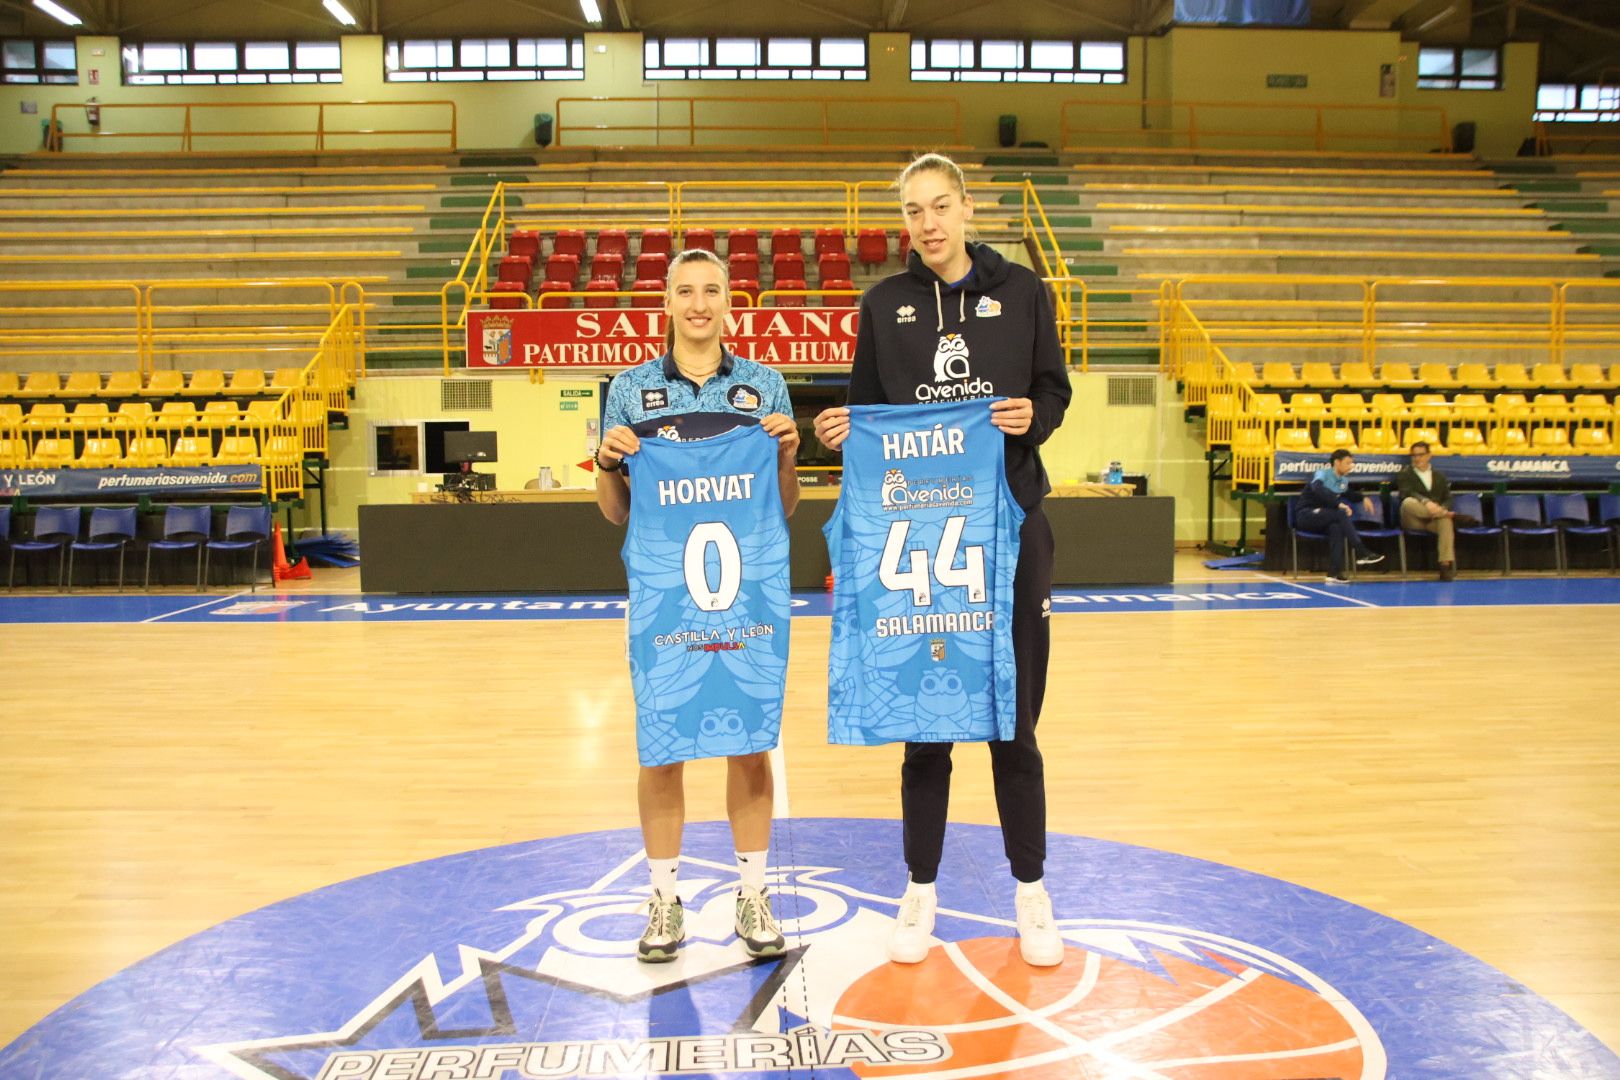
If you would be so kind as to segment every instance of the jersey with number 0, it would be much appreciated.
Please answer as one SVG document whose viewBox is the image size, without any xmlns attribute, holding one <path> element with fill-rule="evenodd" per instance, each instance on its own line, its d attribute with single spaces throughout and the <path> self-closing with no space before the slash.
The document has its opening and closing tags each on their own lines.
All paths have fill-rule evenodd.
<svg viewBox="0 0 1620 1080">
<path fill-rule="evenodd" d="M 644 436 L 631 458 L 630 513 L 622 554 L 629 582 L 628 649 L 637 714 L 639 762 L 647 766 L 769 750 L 778 743 L 789 643 L 789 541 L 777 479 L 777 442 L 755 424 L 690 442 L 672 428 L 664 437 Z"/>
<path fill-rule="evenodd" d="M 829 742 L 844 744 L 1009 740 L 1016 726 L 1016 675 L 1011 636 L 1012 594 L 1023 514 L 1005 482 L 1004 435 L 990 424 L 990 398 L 943 405 L 850 406 L 850 432 L 843 446 L 842 484 L 837 506 L 825 529 L 835 580 L 829 676 Z"/>
</svg>

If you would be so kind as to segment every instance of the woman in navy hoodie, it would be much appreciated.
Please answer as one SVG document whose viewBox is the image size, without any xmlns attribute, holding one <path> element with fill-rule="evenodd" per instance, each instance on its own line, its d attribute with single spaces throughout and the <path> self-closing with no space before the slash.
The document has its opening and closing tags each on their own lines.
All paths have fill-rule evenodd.
<svg viewBox="0 0 1620 1080">
<path fill-rule="evenodd" d="M 1060 425 L 1072 393 L 1047 287 L 1030 269 L 1010 262 L 991 248 L 968 240 L 973 204 L 960 169 L 943 155 L 927 154 L 910 163 L 896 182 L 912 247 L 906 270 L 879 283 L 863 295 L 848 394 L 849 404 L 911 404 L 994 397 L 991 422 L 1006 435 L 1006 470 L 1010 490 L 1025 512 L 1014 587 L 1012 639 L 1017 670 L 1017 726 L 1014 740 L 988 743 L 1005 847 L 1015 879 L 1021 954 L 1032 965 L 1051 966 L 1062 962 L 1063 946 L 1043 884 L 1046 809 L 1043 763 L 1034 732 L 1042 704 L 1050 644 L 1049 621 L 1054 534 L 1040 504 L 1050 485 L 1038 449 Z M 907 743 L 902 773 L 904 841 L 910 881 L 887 949 L 891 961 L 917 963 L 929 952 L 936 908 L 935 881 L 943 848 L 951 768 L 951 743 Z M 849 411 L 835 407 L 819 414 L 814 425 L 822 444 L 836 450 L 849 434 Z"/>
</svg>

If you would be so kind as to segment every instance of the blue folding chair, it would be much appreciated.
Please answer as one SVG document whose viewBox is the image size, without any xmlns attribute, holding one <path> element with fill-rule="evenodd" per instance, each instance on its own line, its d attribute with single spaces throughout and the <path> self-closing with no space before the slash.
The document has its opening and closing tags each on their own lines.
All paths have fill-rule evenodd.
<svg viewBox="0 0 1620 1080">
<path fill-rule="evenodd" d="M 1568 566 L 1568 536 L 1603 537 L 1605 554 L 1610 556 L 1611 568 L 1615 566 L 1610 541 L 1612 534 L 1608 525 L 1592 523 L 1587 496 L 1579 493 L 1549 493 L 1544 498 L 1547 522 L 1557 530 L 1559 541 L 1563 549 L 1564 566 Z"/>
<path fill-rule="evenodd" d="M 1611 558 L 1611 565 L 1620 570 L 1620 495 L 1612 494 L 1601 494 L 1598 500 L 1598 520 L 1608 532 Z"/>
<path fill-rule="evenodd" d="M 14 572 L 17 553 L 40 554 L 55 551 L 58 555 L 58 569 L 57 582 L 59 589 L 63 585 L 68 545 L 77 540 L 81 518 L 81 508 L 76 507 L 42 507 L 36 513 L 32 541 L 13 541 L 8 564 L 8 589 L 14 588 Z"/>
<path fill-rule="evenodd" d="M 1289 498 L 1286 509 L 1286 517 L 1289 530 L 1291 545 L 1292 574 L 1296 579 L 1299 575 L 1298 542 L 1301 538 L 1325 544 L 1329 543 L 1329 535 L 1323 532 L 1299 529 L 1297 518 L 1302 499 L 1296 495 Z M 1355 559 L 1347 544 L 1345 563 L 1346 571 L 1353 579 L 1355 575 Z"/>
<path fill-rule="evenodd" d="M 1513 537 L 1549 537 L 1553 540 L 1556 570 L 1560 573 L 1565 569 L 1558 528 L 1544 524 L 1541 501 L 1537 495 L 1498 495 L 1494 505 L 1496 523 L 1504 529 L 1503 549 L 1506 569 L 1511 573 L 1511 541 Z"/>
<path fill-rule="evenodd" d="M 75 556 L 78 552 L 91 553 L 118 552 L 118 587 L 122 588 L 124 580 L 124 560 L 125 548 L 135 538 L 137 518 L 135 507 L 118 508 L 93 508 L 85 541 L 75 541 L 69 545 L 68 565 L 66 581 L 67 591 L 71 591 Z"/>
<path fill-rule="evenodd" d="M 152 558 L 153 551 L 176 552 L 194 551 L 196 556 L 195 585 L 200 592 L 202 587 L 204 555 L 203 546 L 210 538 L 212 525 L 212 510 L 210 506 L 171 505 L 166 508 L 162 539 L 152 541 L 147 545 L 144 587 L 149 590 Z"/>
<path fill-rule="evenodd" d="M 205 545 L 203 580 L 208 581 L 210 557 L 215 551 L 232 553 L 233 563 L 239 552 L 252 551 L 252 573 L 250 577 L 250 591 L 256 591 L 260 552 L 267 549 L 271 526 L 271 510 L 265 506 L 230 506 L 227 512 L 223 540 L 209 540 Z"/>
<path fill-rule="evenodd" d="M 1455 535 L 1459 538 L 1467 537 L 1472 538 L 1494 537 L 1498 542 L 1500 561 L 1504 577 L 1508 572 L 1506 531 L 1498 524 L 1487 524 L 1481 496 L 1476 493 L 1458 493 L 1453 496 L 1451 509 L 1457 516 L 1474 518 L 1479 524 L 1469 526 L 1455 525 Z"/>
<path fill-rule="evenodd" d="M 4 544 L 9 551 L 11 545 L 10 534 L 10 519 L 11 509 L 10 505 L 0 506 L 0 544 Z"/>
<path fill-rule="evenodd" d="M 1402 540 L 1401 547 L 1401 568 L 1404 573 L 1408 571 L 1407 542 L 1412 541 L 1438 546 L 1438 535 L 1426 529 L 1411 529 L 1401 525 Z M 1401 510 L 1403 499 L 1399 493 L 1390 493 L 1389 498 L 1389 520 L 1396 525 L 1402 523 Z"/>
<path fill-rule="evenodd" d="M 1397 544 L 1401 571 L 1406 572 L 1406 555 L 1402 528 L 1390 526 L 1386 513 L 1387 505 L 1383 496 L 1376 495 L 1372 497 L 1374 510 L 1368 511 L 1364 500 L 1353 503 L 1352 521 L 1363 540 L 1381 540 L 1394 539 Z"/>
</svg>

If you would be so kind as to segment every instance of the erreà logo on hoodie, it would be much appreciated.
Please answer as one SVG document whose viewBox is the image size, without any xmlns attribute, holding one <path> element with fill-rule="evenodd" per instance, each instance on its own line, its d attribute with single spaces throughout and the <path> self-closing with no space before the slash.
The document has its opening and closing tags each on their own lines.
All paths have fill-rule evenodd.
<svg viewBox="0 0 1620 1080">
<path fill-rule="evenodd" d="M 946 333 L 939 338 L 933 362 L 933 384 L 920 384 L 914 391 L 918 402 L 960 400 L 994 395 L 994 386 L 984 379 L 971 377 L 969 348 L 964 337 L 958 333 Z"/>
</svg>

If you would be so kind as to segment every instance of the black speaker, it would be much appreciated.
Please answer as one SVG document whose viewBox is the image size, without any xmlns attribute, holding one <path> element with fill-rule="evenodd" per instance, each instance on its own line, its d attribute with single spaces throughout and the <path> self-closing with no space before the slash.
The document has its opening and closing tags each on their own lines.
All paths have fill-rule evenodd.
<svg viewBox="0 0 1620 1080">
<path fill-rule="evenodd" d="M 1474 152 L 1476 131 L 1476 124 L 1471 121 L 1463 121 L 1454 125 L 1452 132 L 1452 151 L 1456 153 L 1470 154 Z"/>
</svg>

